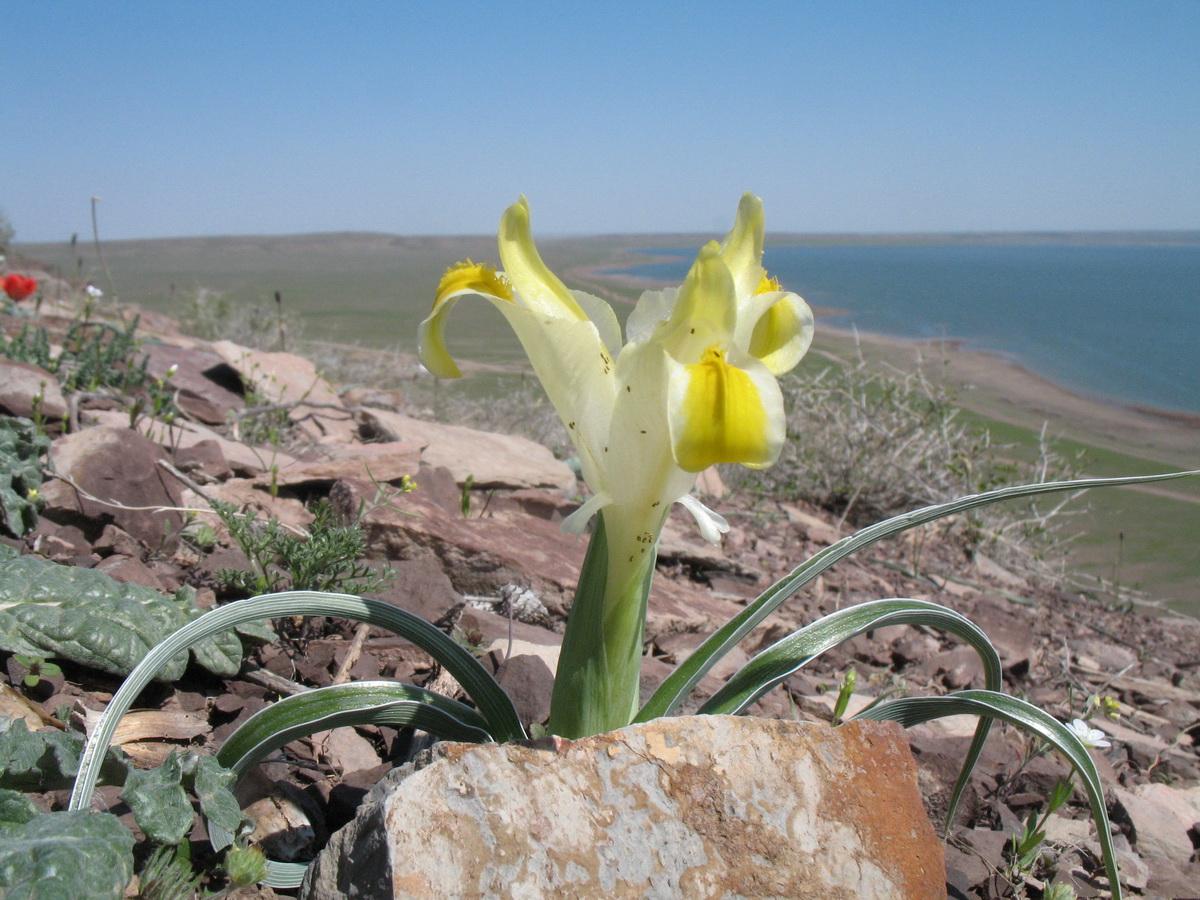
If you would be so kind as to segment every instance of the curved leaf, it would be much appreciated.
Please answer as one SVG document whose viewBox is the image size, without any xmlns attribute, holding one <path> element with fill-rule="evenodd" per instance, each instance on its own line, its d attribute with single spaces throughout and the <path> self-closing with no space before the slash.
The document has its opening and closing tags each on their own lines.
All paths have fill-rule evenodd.
<svg viewBox="0 0 1200 900">
<path fill-rule="evenodd" d="M 430 711 L 422 719 L 434 727 L 422 729 L 448 739 L 476 743 L 491 742 L 486 720 L 475 710 L 443 696 L 406 684 L 382 681 L 374 681 L 329 686 L 287 697 L 260 710 L 240 725 L 226 740 L 216 755 L 217 761 L 240 776 L 272 751 L 301 736 L 339 726 L 328 723 L 350 714 L 356 720 L 346 724 L 372 724 L 371 716 L 391 716 L 392 704 L 403 701 L 418 704 Z"/>
<path fill-rule="evenodd" d="M 1121 889 L 1113 842 L 1098 770 L 1080 739 L 1064 725 L 1044 711 L 1021 699 L 993 691 L 974 690 L 938 697 L 903 698 L 884 703 L 860 713 L 855 718 L 896 721 L 907 727 L 937 718 L 965 714 L 1002 719 L 1039 737 L 1061 752 L 1080 775 L 1087 793 L 1109 881 L 1113 900 L 1121 900 Z"/>
<path fill-rule="evenodd" d="M 832 613 L 782 639 L 756 656 L 731 677 L 722 688 L 700 707 L 699 713 L 737 714 L 793 672 L 831 648 L 861 633 L 888 625 L 913 624 L 938 628 L 959 636 L 976 650 L 983 664 L 986 689 L 999 691 L 1002 685 L 1002 668 L 999 656 L 985 633 L 967 618 L 944 606 L 926 601 L 899 598 L 867 602 Z M 952 822 L 959 800 L 990 731 L 991 720 L 983 718 L 978 725 L 948 806 L 946 825 Z"/>
<path fill-rule="evenodd" d="M 673 714 L 680 704 L 715 663 L 744 638 L 767 616 L 804 586 L 838 562 L 865 547 L 919 525 L 991 503 L 1048 493 L 1089 489 L 1093 487 L 1137 484 L 1200 475 L 1200 470 L 1155 475 L 1112 478 L 1084 479 L 1008 487 L 918 509 L 862 529 L 817 553 L 767 590 L 710 637 L 666 678 L 633 720 L 639 722 Z"/>
<path fill-rule="evenodd" d="M 827 615 L 780 640 L 751 659 L 698 709 L 701 714 L 737 714 L 798 669 L 833 647 L 861 633 L 890 625 L 914 624 L 938 628 L 957 635 L 965 640 L 979 653 L 985 669 L 985 681 L 988 689 L 999 690 L 1002 671 L 999 656 L 984 632 L 962 615 L 942 605 L 914 599 L 895 598 L 865 602 Z"/>
<path fill-rule="evenodd" d="M 86 745 L 69 808 L 86 809 L 90 804 L 98 773 L 98 763 L 110 741 L 118 723 L 142 689 L 163 665 L 192 644 L 243 621 L 299 615 L 326 615 L 361 621 L 389 629 L 429 653 L 460 683 L 490 726 L 488 730 L 497 740 L 506 741 L 526 737 L 512 702 L 495 680 L 469 652 L 431 624 L 410 613 L 380 601 L 348 595 L 303 591 L 288 591 L 239 601 L 210 611 L 179 630 L 157 646 L 139 663 L 111 700 Z"/>
</svg>

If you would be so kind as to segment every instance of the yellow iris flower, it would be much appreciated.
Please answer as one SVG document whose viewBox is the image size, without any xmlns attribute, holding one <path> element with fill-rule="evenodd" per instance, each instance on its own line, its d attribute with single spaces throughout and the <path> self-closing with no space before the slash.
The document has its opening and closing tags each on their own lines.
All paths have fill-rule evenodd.
<svg viewBox="0 0 1200 900">
<path fill-rule="evenodd" d="M 697 517 L 706 539 L 715 540 L 724 523 L 688 498 L 696 473 L 715 463 L 738 463 L 759 469 L 776 461 L 786 432 L 778 376 L 792 369 L 808 349 L 813 330 L 812 312 L 804 301 L 767 276 L 761 264 L 764 224 L 761 200 L 747 193 L 741 200 L 735 226 L 723 243 L 712 242 L 702 250 L 680 288 L 644 293 L 629 318 L 623 343 L 615 314 L 605 301 L 584 292 L 569 290 L 544 264 L 532 239 L 528 204 L 523 197 L 502 215 L 498 246 L 504 274 L 469 260 L 451 267 L 441 281 L 432 311 L 420 327 L 420 357 L 434 375 L 456 378 L 460 373 L 444 344 L 445 318 L 459 298 L 470 293 L 486 298 L 503 313 L 521 341 L 549 397 L 567 427 L 593 498 L 566 525 L 577 532 L 598 510 L 616 505 L 641 518 L 662 519 L 671 503 L 683 500 Z"/>
<path fill-rule="evenodd" d="M 641 628 L 658 537 L 670 506 L 679 501 L 694 515 L 705 539 L 717 543 L 728 524 L 690 494 L 698 472 L 715 463 L 738 463 L 759 469 L 777 460 L 786 434 L 782 397 L 776 378 L 798 364 L 812 340 L 813 316 L 805 301 L 767 276 L 762 266 L 764 219 L 761 201 L 748 193 L 741 199 L 734 227 L 724 241 L 703 247 L 680 287 L 644 293 L 627 319 L 625 341 L 613 309 L 599 297 L 568 289 L 543 263 L 532 238 L 528 205 L 524 197 L 505 211 L 499 227 L 499 252 L 503 272 L 469 261 L 451 267 L 441 281 L 431 314 L 420 324 L 419 350 L 422 363 L 436 376 L 457 377 L 460 373 L 444 344 L 444 320 L 459 298 L 470 293 L 487 299 L 504 315 L 519 338 L 549 398 L 565 424 L 593 496 L 563 524 L 566 530 L 580 532 L 598 512 L 604 521 L 606 555 L 598 613 L 606 663 L 593 676 L 599 682 L 633 682 L 634 703 Z M 597 702 L 616 706 L 615 714 L 567 730 L 597 729 L 631 713 L 627 697 Z"/>
</svg>

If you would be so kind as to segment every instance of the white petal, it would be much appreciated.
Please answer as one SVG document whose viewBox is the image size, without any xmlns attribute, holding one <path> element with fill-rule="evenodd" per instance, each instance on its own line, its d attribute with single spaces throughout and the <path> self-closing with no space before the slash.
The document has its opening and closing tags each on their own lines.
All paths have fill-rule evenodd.
<svg viewBox="0 0 1200 900">
<path fill-rule="evenodd" d="M 572 290 L 571 295 L 596 328 L 610 355 L 614 358 L 619 354 L 622 346 L 620 326 L 612 307 L 602 299 L 582 291 Z"/>
<path fill-rule="evenodd" d="M 664 290 L 643 292 L 626 322 L 626 338 L 631 342 L 643 343 L 651 339 L 658 327 L 669 319 L 678 295 L 678 288 L 669 288 Z"/>
<path fill-rule="evenodd" d="M 708 542 L 715 545 L 719 544 L 723 534 L 728 533 L 730 527 L 726 519 L 708 508 L 694 495 L 689 493 L 679 498 L 678 502 L 694 516 L 702 536 Z"/>
<path fill-rule="evenodd" d="M 606 494 L 601 493 L 591 497 L 578 509 L 566 517 L 561 524 L 560 529 L 563 533 L 582 534 L 591 518 L 601 509 L 611 503 L 611 498 Z"/>
</svg>

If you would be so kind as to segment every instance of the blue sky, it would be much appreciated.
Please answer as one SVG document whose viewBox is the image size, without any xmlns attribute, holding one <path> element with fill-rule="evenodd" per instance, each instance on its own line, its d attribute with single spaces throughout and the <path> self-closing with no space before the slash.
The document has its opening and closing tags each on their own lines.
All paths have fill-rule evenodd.
<svg viewBox="0 0 1200 900">
<path fill-rule="evenodd" d="M 0 206 L 26 242 L 90 236 L 89 197 L 98 195 L 103 238 L 360 230 L 413 234 L 487 233 L 519 193 L 529 195 L 537 234 L 724 230 L 744 189 L 763 196 L 771 230 L 872 232 L 1200 228 L 1200 1 L 1067 0 L 689 3 L 266 2 L 262 0 L 104 3 L 7 0 L 0 9 L 5 136 L 0 143 Z"/>
</svg>

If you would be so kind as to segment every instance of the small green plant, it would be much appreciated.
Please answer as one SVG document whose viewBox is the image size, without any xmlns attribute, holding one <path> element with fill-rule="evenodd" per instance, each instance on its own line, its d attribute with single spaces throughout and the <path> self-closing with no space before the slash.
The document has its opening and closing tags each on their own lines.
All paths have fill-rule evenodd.
<svg viewBox="0 0 1200 900">
<path fill-rule="evenodd" d="M 1046 851 L 1044 846 L 1046 838 L 1045 826 L 1050 816 L 1065 804 L 1072 794 L 1072 783 L 1068 778 L 1058 782 L 1052 790 L 1040 815 L 1037 811 L 1031 812 L 1025 821 L 1022 831 L 1012 836 L 1008 846 L 1008 865 L 1006 876 L 1009 882 L 1019 890 L 1026 880 L 1034 875 L 1041 866 Z"/>
<path fill-rule="evenodd" d="M 41 501 L 40 487 L 44 479 L 44 467 L 43 458 L 47 456 L 50 446 L 49 438 L 31 420 L 15 417 L 0 417 L 0 530 L 17 537 L 24 536 L 36 526 Z"/>
<path fill-rule="evenodd" d="M 52 677 L 62 674 L 62 669 L 57 665 L 37 656 L 20 654 L 14 654 L 14 660 L 27 670 L 22 679 L 23 684 L 31 688 L 36 687 L 43 677 Z"/>
<path fill-rule="evenodd" d="M 107 323 L 85 320 L 74 322 L 63 339 L 61 349 L 56 355 L 53 351 L 48 331 L 42 326 L 25 325 L 15 337 L 9 340 L 0 335 L 0 353 L 11 359 L 36 365 L 56 376 L 64 393 L 91 392 L 103 388 L 111 388 L 121 392 L 134 392 L 151 381 L 146 369 L 149 357 L 136 355 L 139 343 L 135 333 L 140 319 L 135 317 L 121 328 Z"/>
<path fill-rule="evenodd" d="M 145 385 L 146 396 L 137 396 L 130 408 L 130 427 L 135 429 L 142 414 L 147 413 L 151 419 L 162 423 L 166 433 L 161 437 L 166 438 L 170 435 L 171 426 L 180 413 L 175 402 L 175 392 L 170 388 L 168 383 L 178 370 L 178 365 L 172 365 L 161 378 L 149 380 Z"/>
<path fill-rule="evenodd" d="M 258 847 L 246 846 L 234 846 L 229 849 L 225 856 L 223 867 L 231 884 L 236 887 L 248 886 L 261 881 L 266 877 L 267 867 L 267 860 L 265 855 Z"/>
<path fill-rule="evenodd" d="M 378 571 L 360 561 L 366 550 L 366 540 L 361 525 L 356 521 L 347 524 L 339 523 L 328 500 L 315 501 L 309 509 L 315 517 L 306 535 L 290 532 L 276 519 L 262 519 L 225 501 L 214 500 L 212 506 L 251 565 L 251 571 L 221 568 L 216 574 L 225 589 L 248 596 L 285 590 L 372 592 L 383 586 L 391 577 L 390 570 Z"/>
<path fill-rule="evenodd" d="M 460 497 L 460 512 L 464 518 L 469 518 L 471 509 L 471 496 L 470 492 L 473 485 L 473 475 L 468 474 L 462 486 Z"/>
<path fill-rule="evenodd" d="M 857 671 L 852 666 L 847 672 L 839 688 L 838 696 L 835 701 L 831 724 L 837 725 L 841 723 L 857 683 Z"/>
<path fill-rule="evenodd" d="M 203 875 L 194 872 L 189 861 L 181 856 L 178 847 L 161 846 L 149 858 L 139 874 L 140 896 L 146 900 L 193 900 Z"/>
</svg>

